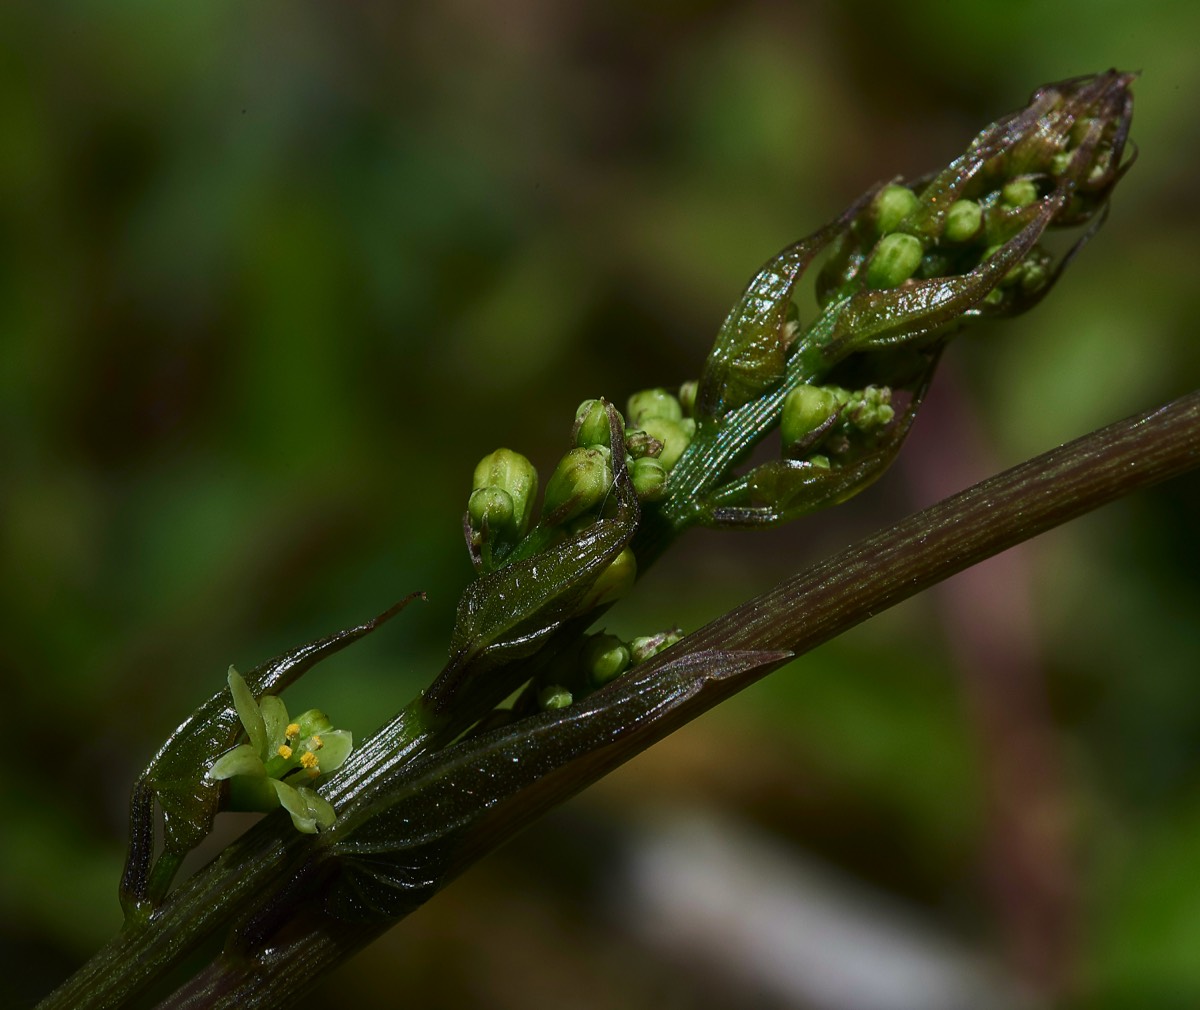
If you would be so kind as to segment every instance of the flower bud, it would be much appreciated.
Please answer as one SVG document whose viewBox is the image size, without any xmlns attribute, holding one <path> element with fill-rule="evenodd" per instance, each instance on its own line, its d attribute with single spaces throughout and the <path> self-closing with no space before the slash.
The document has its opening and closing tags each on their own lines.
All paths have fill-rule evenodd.
<svg viewBox="0 0 1200 1010">
<path fill-rule="evenodd" d="M 1046 250 L 1040 247 L 1034 247 L 1021 264 L 1019 281 L 1022 291 L 1026 293 L 1036 292 L 1051 282 L 1054 274 L 1053 258 Z"/>
<path fill-rule="evenodd" d="M 683 418 L 683 411 L 679 400 L 663 388 L 656 388 L 639 391 L 631 395 L 627 405 L 630 424 L 636 427 L 646 428 L 644 421 L 649 418 L 660 418 L 677 421 Z"/>
<path fill-rule="evenodd" d="M 585 613 L 599 606 L 613 602 L 625 595 L 634 584 L 637 574 L 636 558 L 632 550 L 625 547 L 601 574 L 589 589 L 575 612 L 580 614 Z"/>
<path fill-rule="evenodd" d="M 297 739 L 301 739 L 332 731 L 333 725 L 323 711 L 316 709 L 310 709 L 295 718 L 294 725 L 297 731 L 294 735 Z M 293 727 L 289 726 L 289 731 Z"/>
<path fill-rule="evenodd" d="M 1036 184 L 1030 178 L 1019 178 L 1006 183 L 1003 187 L 1001 192 L 1002 200 L 1008 205 L 1014 207 L 1025 207 L 1034 203 L 1039 198 Z"/>
<path fill-rule="evenodd" d="M 654 501 L 661 497 L 665 491 L 668 477 L 667 470 L 659 460 L 648 456 L 631 460 L 629 464 L 629 473 L 635 492 L 641 501 Z"/>
<path fill-rule="evenodd" d="M 625 445 L 627 453 L 631 458 L 652 457 L 658 458 L 663 450 L 663 443 L 653 437 L 646 431 L 639 429 L 631 429 L 627 428 L 625 432 Z"/>
<path fill-rule="evenodd" d="M 582 447 L 597 445 L 608 447 L 610 443 L 610 430 L 608 412 L 604 401 L 599 399 L 584 400 L 577 410 L 576 415 L 574 440 L 576 445 Z M 618 418 L 623 428 L 624 424 L 618 411 Z"/>
<path fill-rule="evenodd" d="M 876 246 L 868 267 L 867 284 L 872 289 L 884 289 L 896 287 L 911 277 L 921 263 L 923 248 L 921 241 L 914 236 L 903 233 L 890 233 L 880 239 Z"/>
<path fill-rule="evenodd" d="M 809 385 L 800 385 L 789 393 L 783 405 L 780 427 L 784 448 L 803 442 L 805 437 L 823 426 L 838 412 L 840 406 L 838 398 L 830 389 Z"/>
<path fill-rule="evenodd" d="M 589 637 L 582 652 L 581 659 L 591 684 L 598 687 L 609 682 L 621 674 L 630 664 L 630 651 L 616 636 L 608 634 L 598 634 Z"/>
<path fill-rule="evenodd" d="M 979 233 L 982 223 L 982 210 L 979 204 L 972 200 L 959 200 L 952 204 L 947 210 L 943 236 L 950 243 L 965 243 L 976 237 Z"/>
<path fill-rule="evenodd" d="M 662 443 L 663 447 L 657 459 L 669 473 L 679 458 L 690 443 L 695 432 L 695 423 L 690 419 L 671 419 L 664 417 L 655 416 L 644 418 L 641 422 L 646 432 L 652 437 Z"/>
<path fill-rule="evenodd" d="M 473 489 L 494 488 L 505 492 L 510 498 L 513 511 L 509 531 L 514 539 L 519 539 L 528 529 L 537 493 L 538 475 L 535 467 L 526 457 L 512 450 L 501 448 L 484 457 L 475 468 L 473 484 Z"/>
<path fill-rule="evenodd" d="M 538 702 L 540 710 L 545 711 L 562 709 L 567 707 L 573 702 L 573 695 L 566 687 L 559 685 L 547 685 L 538 692 Z"/>
<path fill-rule="evenodd" d="M 912 190 L 900 185 L 892 184 L 882 188 L 874 199 L 872 206 L 877 231 L 881 235 L 892 233 L 903 220 L 920 207 L 920 201 Z"/>
<path fill-rule="evenodd" d="M 486 487 L 473 490 L 468 502 L 468 512 L 471 527 L 476 530 L 487 529 L 491 531 L 503 530 L 513 525 L 514 507 L 511 496 L 504 490 L 494 487 Z"/>
<path fill-rule="evenodd" d="M 642 636 L 632 639 L 629 644 L 629 650 L 631 665 L 636 665 L 645 661 L 675 643 L 681 640 L 683 636 L 680 629 L 676 628 L 646 636 Z"/>
<path fill-rule="evenodd" d="M 695 407 L 699 383 L 695 380 L 690 380 L 681 384 L 678 394 L 678 398 L 684 415 L 690 417 L 694 415 Z"/>
<path fill-rule="evenodd" d="M 560 524 L 572 520 L 602 502 L 612 485 L 613 473 L 605 454 L 595 447 L 577 447 L 566 453 L 547 482 L 543 510 L 543 521 L 549 524 Z"/>
</svg>

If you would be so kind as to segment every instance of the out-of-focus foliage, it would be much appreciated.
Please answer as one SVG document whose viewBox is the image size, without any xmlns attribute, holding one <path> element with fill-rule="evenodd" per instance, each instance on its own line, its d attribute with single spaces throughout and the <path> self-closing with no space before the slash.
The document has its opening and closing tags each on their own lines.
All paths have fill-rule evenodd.
<svg viewBox="0 0 1200 1010">
<path fill-rule="evenodd" d="M 361 737 L 399 707 L 441 664 L 457 595 L 470 575 L 459 524 L 474 461 L 500 444 L 517 445 L 544 467 L 564 451 L 578 401 L 694 377 L 725 312 L 763 259 L 833 216 L 872 181 L 938 166 L 1040 83 L 1112 66 L 1141 70 L 1133 134 L 1142 152 L 1104 229 L 1043 306 L 1014 324 L 980 330 L 954 345 L 930 398 L 950 388 L 982 431 L 977 457 L 957 460 L 966 481 L 1193 386 L 1200 375 L 1195 259 L 1200 13 L 1183 2 L 947 5 L 611 4 L 17 3 L 0 6 L 0 646 L 8 732 L 0 848 L 0 964 L 35 996 L 114 930 L 127 787 L 156 746 L 234 663 L 247 667 L 296 643 L 362 620 L 418 587 L 431 598 L 288 693 L 297 711 L 314 700 Z M 651 808 L 692 802 L 746 821 L 918 907 L 945 932 L 1009 962 L 1032 983 L 1063 968 L 1099 1005 L 1199 999 L 1200 717 L 1195 478 L 1115 506 L 1027 549 L 1030 577 L 994 583 L 984 603 L 1031 609 L 1026 720 L 988 729 L 989 691 L 956 665 L 964 617 L 931 599 L 913 601 L 785 671 L 644 759 L 470 876 L 332 982 L 360 1008 L 392 1006 L 401 986 L 415 1005 L 558 1006 L 572 985 L 594 1006 L 724 1005 L 721 985 L 705 986 L 635 941 L 626 916 L 595 920 L 612 828 Z M 699 621 L 935 494 L 919 473 L 948 467 L 942 432 L 920 420 L 905 451 L 913 478 L 888 480 L 844 510 L 763 535 L 691 532 L 608 623 L 625 635 Z M 1022 816 L 1055 821 L 1065 923 L 1060 966 L 1031 966 L 1020 955 L 1037 929 L 1006 907 L 1005 840 Z M 1024 732 L 1050 740 L 1053 808 L 1025 807 L 995 782 L 1041 781 L 1042 766 L 1007 775 Z"/>
</svg>

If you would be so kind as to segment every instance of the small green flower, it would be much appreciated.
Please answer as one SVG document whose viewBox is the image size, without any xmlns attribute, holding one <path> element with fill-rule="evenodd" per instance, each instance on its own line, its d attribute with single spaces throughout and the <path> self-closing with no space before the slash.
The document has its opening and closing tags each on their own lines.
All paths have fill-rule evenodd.
<svg viewBox="0 0 1200 1010">
<path fill-rule="evenodd" d="M 268 811 L 283 805 L 298 831 L 309 833 L 332 826 L 336 815 L 330 804 L 306 784 L 342 765 L 352 750 L 352 733 L 334 728 L 326 716 L 315 708 L 290 721 L 284 702 L 277 696 L 265 695 L 257 702 L 240 674 L 232 665 L 228 672 L 228 682 L 236 710 L 250 742 L 237 746 L 217 759 L 206 773 L 211 780 L 231 780 L 231 805 L 236 809 Z"/>
</svg>

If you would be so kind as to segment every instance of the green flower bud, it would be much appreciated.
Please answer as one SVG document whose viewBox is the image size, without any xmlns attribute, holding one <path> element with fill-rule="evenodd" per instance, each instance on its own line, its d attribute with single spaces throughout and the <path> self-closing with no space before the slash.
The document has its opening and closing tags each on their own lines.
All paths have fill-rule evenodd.
<svg viewBox="0 0 1200 1010">
<path fill-rule="evenodd" d="M 960 200 L 951 204 L 946 213 L 943 236 L 946 241 L 954 243 L 965 243 L 976 237 L 982 225 L 982 209 L 977 202 L 970 200 Z"/>
<path fill-rule="evenodd" d="M 668 476 L 667 471 L 659 459 L 646 456 L 629 461 L 629 470 L 631 481 L 638 498 L 644 501 L 655 501 L 665 493 Z"/>
<path fill-rule="evenodd" d="M 575 444 L 582 447 L 597 445 L 608 447 L 610 442 L 610 431 L 608 414 L 604 401 L 597 399 L 588 399 L 581 404 L 576 413 Z M 618 411 L 618 417 L 623 428 L 624 422 Z"/>
<path fill-rule="evenodd" d="M 630 651 L 616 636 L 608 634 L 598 634 L 589 637 L 584 647 L 581 658 L 590 682 L 595 686 L 601 686 L 616 678 L 630 665 Z"/>
<path fill-rule="evenodd" d="M 290 738 L 305 738 L 333 731 L 332 723 L 323 711 L 316 709 L 310 709 L 296 717 L 287 727 L 285 733 Z"/>
<path fill-rule="evenodd" d="M 1001 192 L 1002 200 L 1008 205 L 1014 207 L 1024 207 L 1033 204 L 1038 198 L 1037 187 L 1033 180 L 1026 178 L 1019 178 L 1006 183 L 1003 187 Z"/>
<path fill-rule="evenodd" d="M 506 491 L 495 487 L 486 487 L 473 490 L 468 502 L 468 511 L 471 527 L 477 531 L 486 527 L 489 531 L 503 530 L 512 526 L 515 515 L 513 500 Z"/>
<path fill-rule="evenodd" d="M 636 427 L 646 428 L 644 421 L 649 418 L 662 418 L 675 421 L 682 419 L 683 413 L 680 401 L 663 388 L 653 388 L 631 394 L 628 403 L 628 413 L 630 424 Z"/>
<path fill-rule="evenodd" d="M 882 188 L 874 199 L 872 208 L 878 233 L 883 236 L 893 232 L 900 223 L 921 205 L 920 201 L 913 191 L 901 185 L 892 184 Z"/>
<path fill-rule="evenodd" d="M 522 537 L 529 527 L 538 488 L 538 475 L 535 467 L 526 457 L 512 450 L 501 448 L 484 457 L 475 468 L 473 484 L 473 489 L 496 488 L 508 493 L 512 503 L 513 515 L 511 522 L 511 532 L 515 538 Z"/>
<path fill-rule="evenodd" d="M 1075 120 L 1069 134 L 1069 140 L 1072 148 L 1079 146 L 1092 132 L 1103 125 L 1103 121 L 1090 116 L 1084 116 Z"/>
<path fill-rule="evenodd" d="M 695 423 L 690 419 L 672 419 L 656 416 L 643 419 L 642 424 L 646 432 L 652 437 L 662 443 L 663 447 L 658 459 L 667 471 L 671 470 L 691 441 L 695 431 Z"/>
<path fill-rule="evenodd" d="M 676 628 L 646 636 L 642 636 L 632 639 L 629 644 L 629 650 L 631 665 L 636 665 L 647 660 L 671 645 L 679 641 L 683 637 L 681 629 Z"/>
<path fill-rule="evenodd" d="M 577 447 L 566 453 L 547 482 L 543 510 L 543 521 L 552 524 L 565 523 L 579 516 L 602 502 L 612 485 L 613 473 L 606 455 L 595 447 L 587 448 Z"/>
<path fill-rule="evenodd" d="M 790 392 L 784 401 L 780 427 L 782 439 L 785 448 L 800 442 L 807 436 L 825 424 L 839 409 L 838 397 L 829 389 L 810 385 L 801 385 Z"/>
<path fill-rule="evenodd" d="M 585 613 L 599 606 L 613 602 L 626 594 L 636 581 L 637 571 L 636 559 L 632 550 L 626 547 L 601 574 L 589 589 L 576 611 L 580 614 Z"/>
<path fill-rule="evenodd" d="M 657 458 L 661 454 L 663 447 L 662 442 L 654 438 L 646 431 L 639 429 L 627 429 L 625 433 L 625 445 L 627 454 L 635 459 L 648 456 Z"/>
<path fill-rule="evenodd" d="M 1021 263 L 1019 270 L 1019 283 L 1022 291 L 1028 294 L 1038 291 L 1052 280 L 1054 273 L 1053 257 L 1043 247 L 1035 246 Z"/>
<path fill-rule="evenodd" d="M 808 458 L 807 462 L 818 469 L 829 470 L 832 468 L 829 458 L 825 455 L 817 454 Z"/>
<path fill-rule="evenodd" d="M 877 244 L 868 266 L 867 283 L 873 289 L 883 289 L 896 287 L 911 277 L 921 263 L 924 250 L 921 241 L 914 236 L 902 233 L 893 233 L 884 236 Z"/>
<path fill-rule="evenodd" d="M 547 685 L 538 692 L 538 702 L 541 711 L 558 710 L 568 707 L 573 701 L 573 695 L 568 689 L 560 685 Z"/>
<path fill-rule="evenodd" d="M 698 389 L 698 382 L 695 380 L 690 380 L 681 384 L 678 394 L 678 398 L 683 412 L 685 416 L 693 416 L 695 409 L 695 405 Z"/>
</svg>

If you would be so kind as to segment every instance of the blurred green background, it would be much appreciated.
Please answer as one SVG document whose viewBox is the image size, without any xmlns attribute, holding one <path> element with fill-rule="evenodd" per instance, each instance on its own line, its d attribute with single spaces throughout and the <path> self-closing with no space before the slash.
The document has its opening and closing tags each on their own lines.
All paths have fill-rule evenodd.
<svg viewBox="0 0 1200 1010">
<path fill-rule="evenodd" d="M 999 468 L 1195 386 L 1200 369 L 1196 259 L 1200 7 L 1180 2 L 817 4 L 694 2 L 567 5 L 551 3 L 32 3 L 0 5 L 0 640 L 8 761 L 0 780 L 0 960 L 13 1006 L 43 994 L 115 930 L 127 787 L 161 740 L 225 674 L 377 612 L 415 588 L 430 600 L 316 672 L 289 695 L 289 707 L 319 704 L 363 736 L 405 702 L 440 667 L 456 597 L 470 574 L 459 525 L 474 461 L 502 443 L 552 467 L 580 400 L 694 377 L 723 315 L 762 260 L 831 217 L 873 181 L 937 167 L 1040 83 L 1115 66 L 1141 70 L 1133 132 L 1141 158 L 1118 190 L 1109 222 L 1044 305 L 1014 324 L 974 330 L 956 342 L 897 472 L 837 512 L 763 535 L 690 533 L 606 623 L 625 634 L 701 622 L 842 544 Z M 1200 1005 L 1200 723 L 1196 477 L 1124 501 L 870 622 L 700 721 L 531 829 L 322 986 L 348 1006 L 586 1006 L 854 1006 L 853 975 L 880 960 L 854 944 L 876 930 L 997 974 L 997 1005 Z M 801 939 L 799 927 L 760 925 L 732 940 L 754 882 L 734 891 L 709 935 L 666 913 L 725 873 L 711 860 L 677 888 L 632 873 L 653 840 L 709 837 L 737 866 L 768 866 L 744 834 L 832 886 L 825 923 L 852 908 L 850 939 L 798 980 L 778 981 L 772 939 Z M 778 868 L 802 917 L 808 877 Z"/>
</svg>

